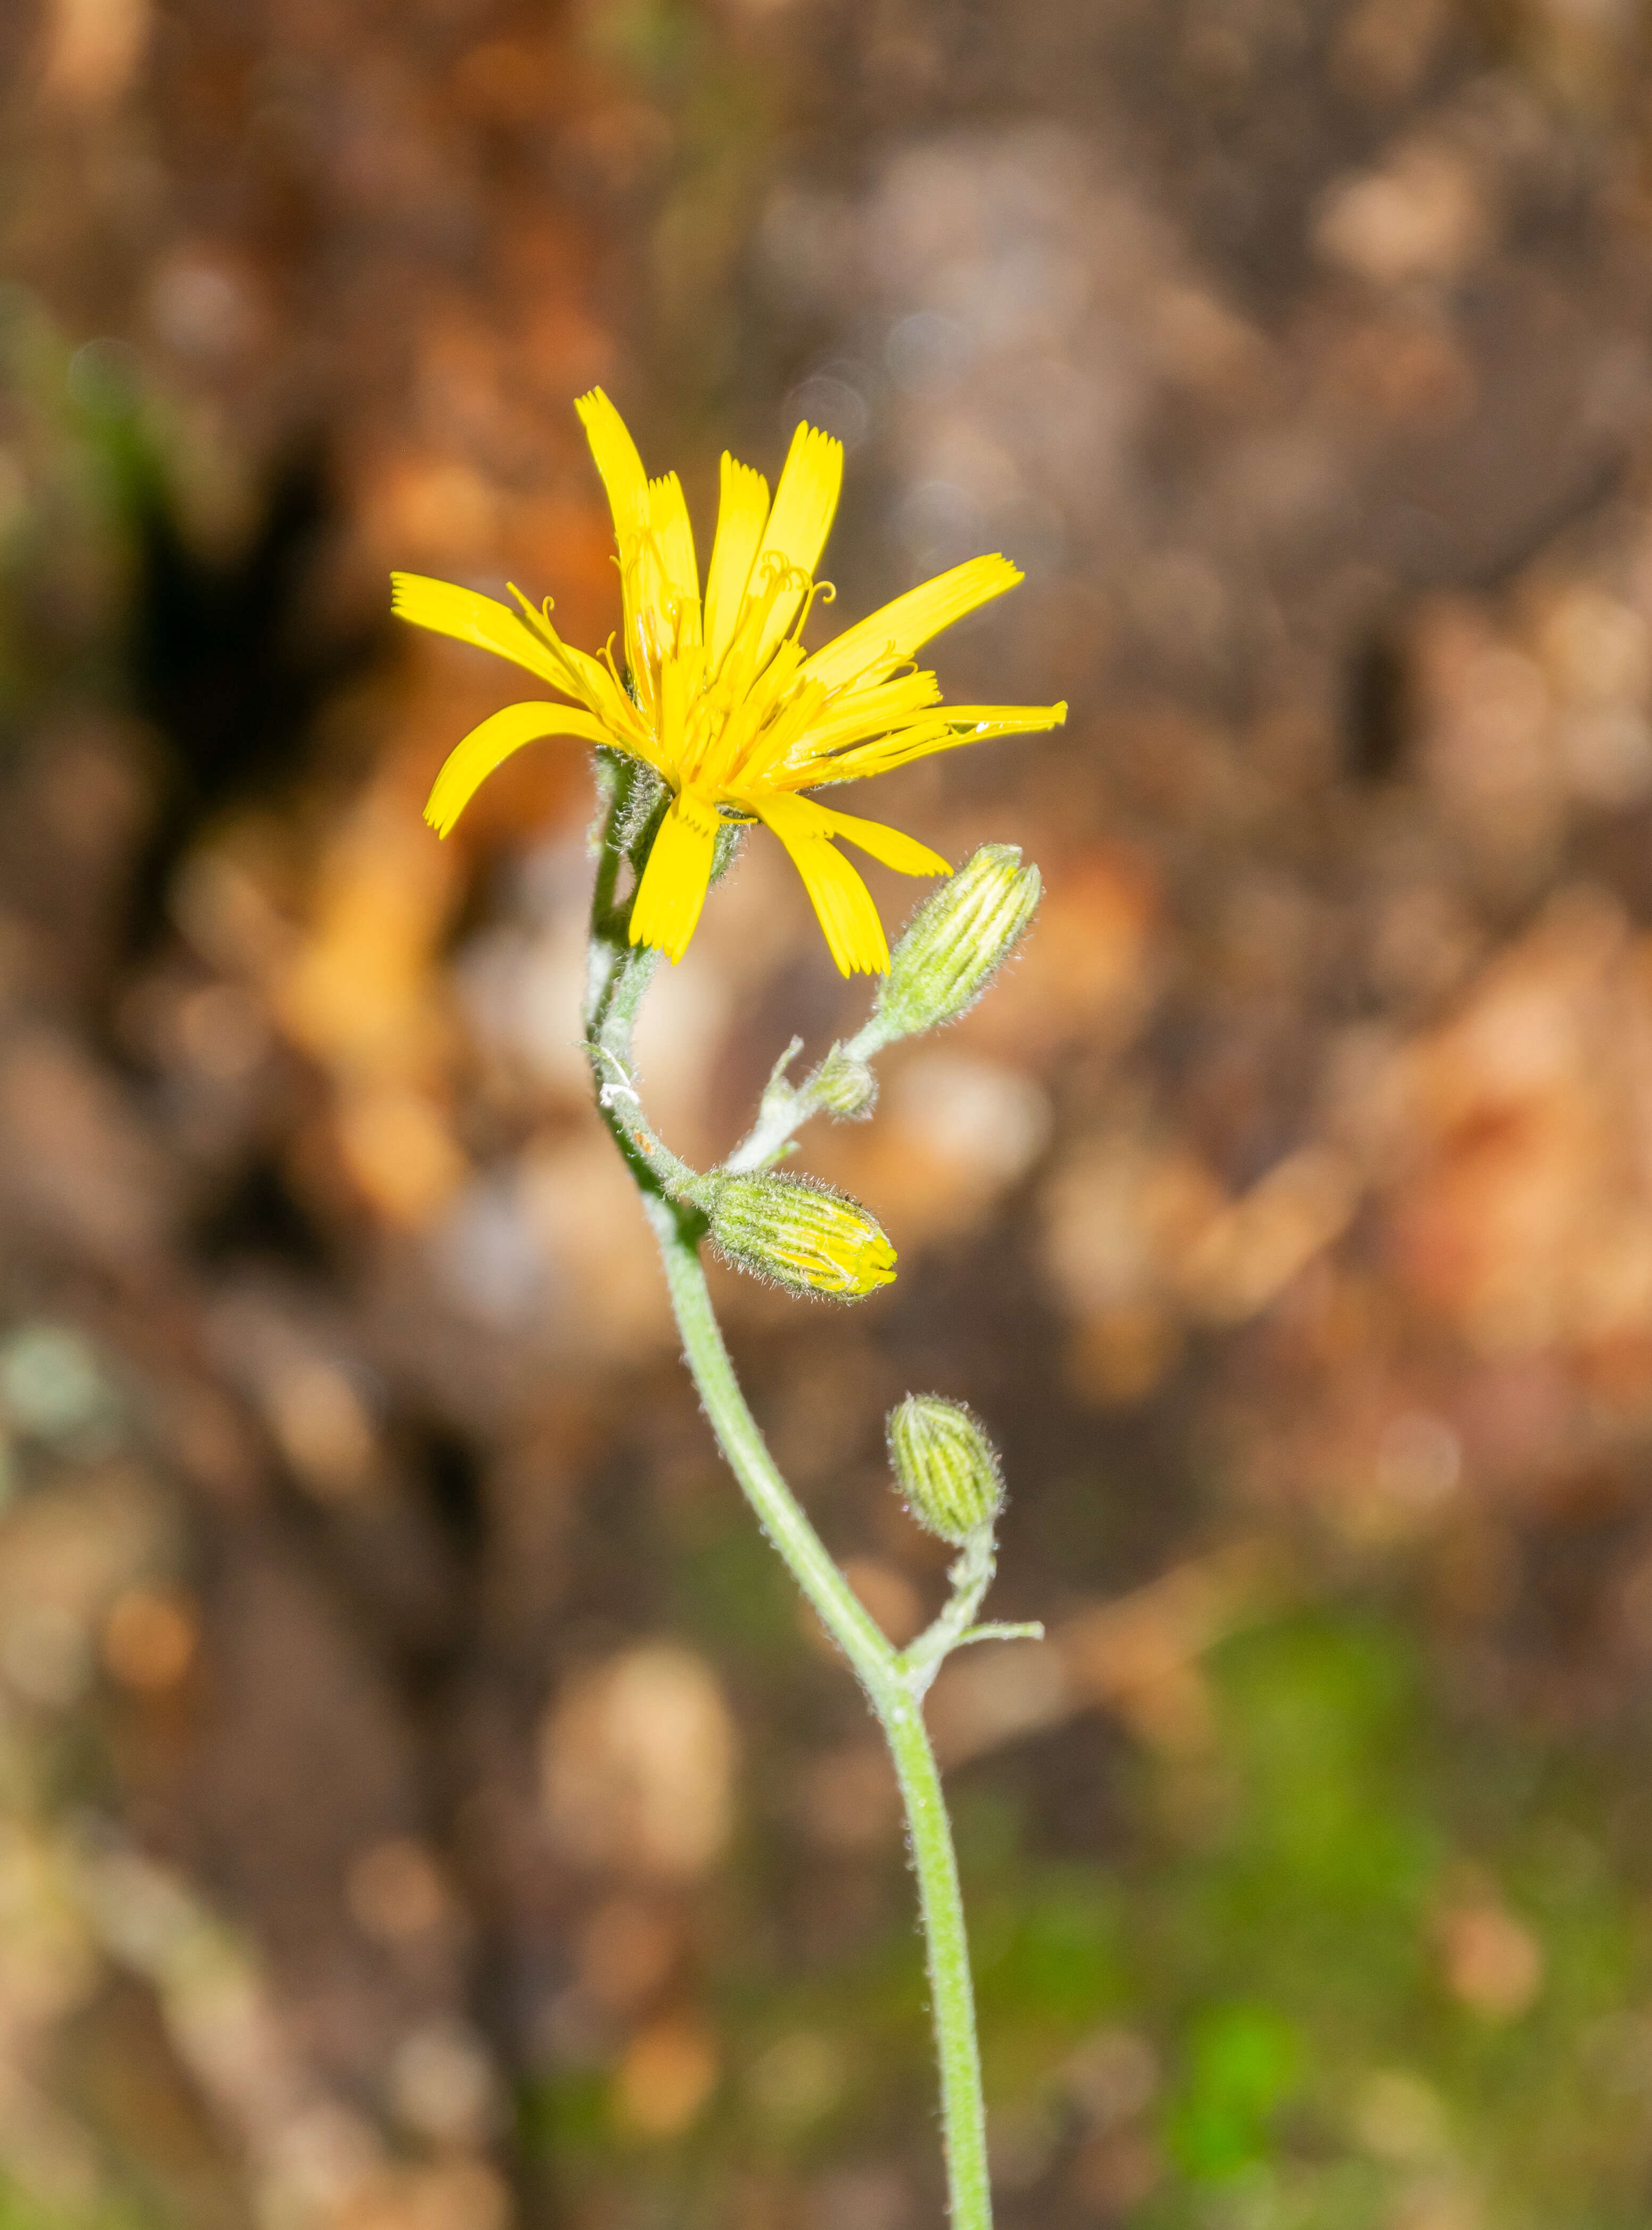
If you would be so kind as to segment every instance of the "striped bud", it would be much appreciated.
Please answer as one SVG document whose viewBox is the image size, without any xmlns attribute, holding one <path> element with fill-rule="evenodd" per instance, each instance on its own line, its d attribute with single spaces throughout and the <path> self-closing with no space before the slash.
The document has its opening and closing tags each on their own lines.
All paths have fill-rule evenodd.
<svg viewBox="0 0 1652 2230">
<path fill-rule="evenodd" d="M 1042 895 L 1042 880 L 1036 866 L 1022 867 L 1019 848 L 991 843 L 978 848 L 971 860 L 920 906 L 894 951 L 878 1002 L 878 1015 L 892 1034 L 911 1035 L 959 1016 L 974 1003 L 1027 928 Z"/>
<path fill-rule="evenodd" d="M 998 1457 L 969 1409 L 936 1396 L 911 1395 L 888 1414 L 886 1428 L 892 1464 L 914 1518 L 937 1537 L 960 1548 L 994 1522 L 1003 1505 L 1003 1489 Z"/>
<path fill-rule="evenodd" d="M 817 1293 L 849 1299 L 861 1298 L 894 1279 L 896 1253 L 875 1220 L 855 1201 L 822 1184 L 793 1177 L 766 1174 L 728 1176 L 719 1183 L 709 1210 L 711 1236 L 722 1253 L 738 1266 L 800 1293 Z"/>
<path fill-rule="evenodd" d="M 841 1044 L 834 1044 L 810 1080 L 813 1094 L 823 1109 L 841 1118 L 858 1118 L 869 1114 L 877 1095 L 877 1080 L 868 1063 L 851 1057 Z"/>
</svg>

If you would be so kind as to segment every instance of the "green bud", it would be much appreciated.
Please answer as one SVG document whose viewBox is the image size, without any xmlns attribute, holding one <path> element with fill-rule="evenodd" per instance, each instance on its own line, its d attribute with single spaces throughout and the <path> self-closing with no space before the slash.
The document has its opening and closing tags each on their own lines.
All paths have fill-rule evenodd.
<svg viewBox="0 0 1652 2230">
<path fill-rule="evenodd" d="M 710 1235 L 723 1254 L 739 1266 L 800 1293 L 814 1292 L 849 1299 L 864 1296 L 894 1279 L 896 1253 L 875 1220 L 861 1205 L 823 1183 L 789 1176 L 765 1174 L 728 1176 L 719 1182 L 709 1211 Z"/>
<path fill-rule="evenodd" d="M 823 1108 L 839 1118 L 857 1118 L 869 1114 L 877 1095 L 877 1080 L 869 1065 L 848 1054 L 841 1044 L 834 1044 L 810 1080 L 813 1092 Z"/>
<path fill-rule="evenodd" d="M 886 1429 L 892 1463 L 913 1517 L 931 1532 L 955 1546 L 963 1546 L 996 1520 L 1004 1497 L 998 1457 L 969 1409 L 936 1396 L 909 1396 L 888 1415 Z"/>
<path fill-rule="evenodd" d="M 1036 866 L 1022 867 L 1019 847 L 990 843 L 978 848 L 969 861 L 920 906 L 894 951 L 878 1003 L 878 1015 L 898 1034 L 911 1035 L 952 1020 L 972 1005 L 1027 928 L 1042 895 L 1042 880 Z"/>
</svg>

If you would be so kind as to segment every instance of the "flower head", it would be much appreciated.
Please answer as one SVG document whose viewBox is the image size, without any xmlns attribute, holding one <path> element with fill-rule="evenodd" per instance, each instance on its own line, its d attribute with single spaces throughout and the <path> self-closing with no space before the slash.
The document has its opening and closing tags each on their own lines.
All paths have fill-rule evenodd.
<svg viewBox="0 0 1652 2230">
<path fill-rule="evenodd" d="M 887 1415 L 886 1431 L 892 1462 L 913 1514 L 929 1531 L 956 1546 L 963 1546 L 995 1522 L 1003 1503 L 1003 1486 L 998 1455 L 968 1408 L 938 1396 L 909 1396 Z"/>
<path fill-rule="evenodd" d="M 874 1217 L 855 1201 L 816 1181 L 771 1174 L 732 1175 L 719 1181 L 708 1218 L 712 1240 L 729 1260 L 797 1293 L 814 1292 L 849 1300 L 864 1297 L 895 1278 L 896 1253 Z"/>
<path fill-rule="evenodd" d="M 513 587 L 519 610 L 455 585 L 402 572 L 393 576 L 395 608 L 405 619 L 491 650 L 526 668 L 572 703 L 524 702 L 497 712 L 462 740 L 442 768 L 426 809 L 427 819 L 445 836 L 485 777 L 523 744 L 563 735 L 610 746 L 649 766 L 672 793 L 633 901 L 629 937 L 679 959 L 691 938 L 709 885 L 720 824 L 760 821 L 779 838 L 798 868 L 840 970 L 881 972 L 889 965 L 887 941 L 867 886 L 834 841 L 843 839 L 894 869 L 917 875 L 949 873 L 948 862 L 900 831 L 834 810 L 802 792 L 886 771 L 927 754 L 994 736 L 1041 731 L 1064 720 L 1066 706 L 943 706 L 934 674 L 914 669 L 920 646 L 1023 577 L 1003 556 L 978 557 L 908 592 L 814 653 L 803 651 L 800 631 L 822 584 L 814 575 L 836 507 L 843 468 L 842 443 L 807 424 L 798 426 L 772 499 L 763 475 L 724 454 L 718 527 L 703 589 L 684 497 L 675 474 L 649 481 L 630 435 L 607 396 L 597 389 L 577 404 L 613 511 L 623 600 L 623 655 L 578 651 Z"/>
</svg>

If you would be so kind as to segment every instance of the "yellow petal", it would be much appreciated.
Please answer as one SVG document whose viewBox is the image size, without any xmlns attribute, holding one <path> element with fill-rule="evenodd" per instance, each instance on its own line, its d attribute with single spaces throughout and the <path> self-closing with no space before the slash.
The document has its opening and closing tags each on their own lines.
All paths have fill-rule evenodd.
<svg viewBox="0 0 1652 2230">
<path fill-rule="evenodd" d="M 952 869 L 943 857 L 906 834 L 881 823 L 839 812 L 807 799 L 826 818 L 833 835 L 846 840 L 889 867 L 909 875 L 949 875 Z"/>
<path fill-rule="evenodd" d="M 779 480 L 763 545 L 765 551 L 775 551 L 803 572 L 812 576 L 828 537 L 838 502 L 843 470 L 843 447 L 838 439 L 802 422 L 795 432 Z"/>
<path fill-rule="evenodd" d="M 836 964 L 842 974 L 885 972 L 888 965 L 888 947 L 871 896 L 857 871 L 837 852 L 830 840 L 830 815 L 811 801 L 781 793 L 765 793 L 750 800 L 751 807 L 784 842 L 803 880 Z"/>
<path fill-rule="evenodd" d="M 849 691 L 809 719 L 805 731 L 785 754 L 784 773 L 775 776 L 788 786 L 807 787 L 811 782 L 832 779 L 833 753 L 841 753 L 866 738 L 881 738 L 898 725 L 912 725 L 916 718 L 938 704 L 941 693 L 932 672 L 906 674 L 894 680 L 868 688 Z M 799 695 L 820 685 L 805 680 L 800 686 Z M 775 764 L 772 755 L 764 764 Z"/>
<path fill-rule="evenodd" d="M 612 741 L 603 725 L 590 713 L 547 703 L 525 702 L 508 706 L 491 716 L 464 738 L 445 761 L 436 778 L 425 809 L 425 820 L 445 838 L 481 783 L 507 757 L 526 743 L 553 736 L 573 736 L 596 744 Z"/>
<path fill-rule="evenodd" d="M 774 600 L 759 639 L 758 659 L 765 657 L 791 628 L 825 544 L 837 505 L 842 479 L 843 451 L 842 441 L 805 423 L 797 427 L 779 480 L 765 533 L 750 576 L 754 588 L 761 585 L 769 566 L 784 566 L 797 575 Z"/>
<path fill-rule="evenodd" d="M 707 578 L 705 605 L 705 633 L 713 669 L 720 663 L 733 636 L 753 559 L 761 541 L 769 508 L 769 488 L 764 476 L 725 452 L 721 462 L 721 484 L 718 523 Z"/>
<path fill-rule="evenodd" d="M 549 637 L 554 652 L 566 661 L 571 679 L 565 686 L 607 724 L 616 746 L 650 758 L 645 727 L 636 707 L 623 692 L 607 664 L 557 637 L 545 616 L 531 606 L 513 583 L 510 589 L 521 609 L 522 620 L 532 634 Z"/>
<path fill-rule="evenodd" d="M 810 766 L 807 776 L 815 783 L 861 778 L 886 772 L 924 756 L 1003 736 L 1042 732 L 1064 724 L 1068 709 L 1065 702 L 1048 706 L 941 706 L 932 721 L 920 721 L 894 734 L 859 745 Z"/>
<path fill-rule="evenodd" d="M 823 693 L 816 686 L 805 686 L 797 690 L 755 733 L 749 733 L 731 720 L 727 736 L 739 745 L 718 766 L 720 779 L 734 789 L 746 789 L 775 780 L 775 771 L 806 752 L 812 725 L 822 710 Z M 768 670 L 771 675 L 790 657 L 797 657 L 797 645 L 787 644 Z M 804 782 L 779 783 L 779 787 L 807 787 Z"/>
<path fill-rule="evenodd" d="M 974 558 L 897 598 L 823 648 L 808 661 L 808 677 L 835 689 L 861 679 L 877 680 L 914 655 L 920 646 L 969 613 L 1013 587 L 1024 577 L 1001 554 Z"/>
<path fill-rule="evenodd" d="M 614 404 L 599 387 L 577 401 L 576 405 L 608 496 L 622 553 L 646 532 L 649 520 L 649 501 L 647 479 L 636 446 Z"/>
<path fill-rule="evenodd" d="M 667 769 L 681 768 L 682 763 L 687 707 L 697 674 L 692 669 L 700 655 L 696 650 L 687 658 L 673 657 L 665 662 L 661 674 L 658 751 L 661 764 Z"/>
<path fill-rule="evenodd" d="M 477 592 L 426 577 L 403 572 L 392 573 L 393 611 L 411 622 L 480 647 L 514 661 L 553 686 L 576 693 L 571 668 L 509 608 Z"/>
<path fill-rule="evenodd" d="M 709 885 L 720 822 L 714 806 L 707 799 L 686 790 L 674 799 L 654 840 L 632 910 L 629 941 L 662 950 L 674 964 L 681 958 L 695 928 Z"/>
<path fill-rule="evenodd" d="M 699 579 L 696 553 L 686 502 L 678 476 L 674 472 L 649 483 L 650 523 L 661 566 L 668 586 L 681 598 L 692 627 L 682 639 L 699 641 Z"/>
</svg>

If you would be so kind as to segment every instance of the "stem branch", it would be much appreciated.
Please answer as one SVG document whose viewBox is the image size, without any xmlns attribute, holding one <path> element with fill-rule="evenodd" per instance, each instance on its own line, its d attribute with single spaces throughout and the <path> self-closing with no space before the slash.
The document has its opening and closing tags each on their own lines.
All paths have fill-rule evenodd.
<svg viewBox="0 0 1652 2230">
<path fill-rule="evenodd" d="M 673 1155 L 647 1122 L 636 1089 L 631 1052 L 633 1023 L 655 965 L 655 954 L 628 944 L 629 905 L 615 903 L 629 789 L 623 772 L 611 780 L 592 918 L 584 1027 L 598 1108 L 634 1177 L 657 1241 L 686 1358 L 720 1447 L 769 1538 L 858 1676 L 888 1743 L 903 1796 L 918 1883 L 939 2062 L 952 2230 L 992 2230 L 978 2037 L 965 1917 L 949 1817 L 923 1715 L 923 1698 L 946 1651 L 975 1636 L 967 1631 L 993 1572 L 991 1537 L 966 1549 L 952 1569 L 952 1600 L 907 1653 L 898 1654 L 855 1595 L 773 1461 L 740 1389 L 711 1302 L 700 1254 L 705 1183 Z M 757 1129 L 728 1166 L 752 1169 L 770 1161 L 817 1105 L 808 1087 L 788 1095 L 778 1073 Z M 849 1048 L 861 1058 L 884 1041 L 873 1021 Z"/>
<path fill-rule="evenodd" d="M 732 1174 L 767 1169 L 781 1156 L 797 1131 L 826 1105 L 817 1089 L 827 1063 L 823 1061 L 797 1086 L 788 1085 L 783 1073 L 803 1044 L 797 1038 L 778 1065 L 763 1099 L 756 1125 L 722 1165 Z M 854 1036 L 831 1050 L 849 1062 L 868 1062 L 900 1034 L 888 1028 L 876 1009 Z"/>
</svg>

